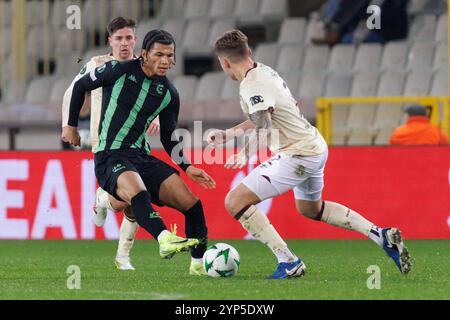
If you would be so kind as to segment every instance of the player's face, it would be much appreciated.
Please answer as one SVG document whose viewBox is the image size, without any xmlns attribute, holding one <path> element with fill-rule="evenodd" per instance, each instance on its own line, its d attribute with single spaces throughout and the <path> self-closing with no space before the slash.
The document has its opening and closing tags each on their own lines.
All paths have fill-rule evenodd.
<svg viewBox="0 0 450 320">
<path fill-rule="evenodd" d="M 237 79 L 231 67 L 231 65 L 227 59 L 219 56 L 218 59 L 223 70 L 232 80 L 236 81 Z"/>
<path fill-rule="evenodd" d="M 171 67 L 174 61 L 174 44 L 164 44 L 156 42 L 152 47 L 150 51 L 147 53 L 148 67 L 153 75 L 161 76 L 165 76 L 168 71 Z"/>
<path fill-rule="evenodd" d="M 126 27 L 118 30 L 112 34 L 109 38 L 109 43 L 112 49 L 113 55 L 116 59 L 123 61 L 124 60 L 128 60 L 132 59 L 135 45 L 136 45 L 136 36 L 133 28 Z"/>
</svg>

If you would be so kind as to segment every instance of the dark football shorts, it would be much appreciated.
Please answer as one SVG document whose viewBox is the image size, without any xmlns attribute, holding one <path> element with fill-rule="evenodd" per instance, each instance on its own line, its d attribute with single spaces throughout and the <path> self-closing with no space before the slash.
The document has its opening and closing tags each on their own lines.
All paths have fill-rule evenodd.
<svg viewBox="0 0 450 320">
<path fill-rule="evenodd" d="M 94 154 L 95 168 L 95 174 L 100 187 L 120 201 L 124 201 L 116 194 L 117 181 L 120 174 L 126 171 L 133 171 L 139 174 L 151 196 L 151 202 L 159 206 L 163 205 L 159 200 L 159 189 L 163 181 L 173 174 L 180 174 L 177 170 L 160 160 L 137 149 L 127 149 L 125 150 L 108 150 L 99 152 Z"/>
</svg>

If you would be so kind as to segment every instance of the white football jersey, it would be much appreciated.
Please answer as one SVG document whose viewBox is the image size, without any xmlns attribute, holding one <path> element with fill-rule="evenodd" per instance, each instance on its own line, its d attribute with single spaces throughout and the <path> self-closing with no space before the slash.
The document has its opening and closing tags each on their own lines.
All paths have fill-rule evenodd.
<svg viewBox="0 0 450 320">
<path fill-rule="evenodd" d="M 87 63 L 73 81 L 70 86 L 66 91 L 63 98 L 62 113 L 63 115 L 62 126 L 66 126 L 68 122 L 70 103 L 73 87 L 76 81 L 83 76 L 98 67 L 109 61 L 114 60 L 114 57 L 110 54 L 106 54 L 108 55 L 95 56 Z M 90 134 L 92 146 L 92 152 L 98 144 L 98 129 L 100 121 L 101 116 L 102 100 L 102 89 L 101 87 L 91 91 L 90 121 Z"/>
<path fill-rule="evenodd" d="M 300 112 L 297 101 L 293 97 L 284 80 L 271 68 L 261 63 L 256 63 L 256 67 L 248 71 L 245 77 L 240 84 L 240 100 L 242 109 L 247 116 L 255 112 L 268 109 L 272 106 L 274 110 L 271 115 L 272 123 L 272 128 L 276 130 L 277 134 L 272 133 L 269 147 L 273 153 L 284 153 L 292 155 L 313 156 L 321 154 L 325 152 L 327 148 L 326 142 L 318 130 L 308 122 Z"/>
</svg>

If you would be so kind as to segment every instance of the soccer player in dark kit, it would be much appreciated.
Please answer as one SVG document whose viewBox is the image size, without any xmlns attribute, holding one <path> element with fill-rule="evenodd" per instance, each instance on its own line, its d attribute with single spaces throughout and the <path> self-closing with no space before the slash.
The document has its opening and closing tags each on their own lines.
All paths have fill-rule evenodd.
<svg viewBox="0 0 450 320">
<path fill-rule="evenodd" d="M 151 121 L 159 114 L 161 141 L 165 150 L 191 180 L 208 189 L 215 188 L 216 183 L 206 172 L 193 166 L 184 156 L 178 140 L 172 140 L 172 135 L 177 125 L 179 109 L 179 96 L 176 89 L 165 75 L 175 61 L 175 42 L 171 34 L 163 30 L 153 30 L 148 32 L 143 41 L 140 58 L 126 62 L 110 61 L 86 74 L 74 84 L 70 103 L 69 128 L 62 139 L 74 145 L 79 145 L 80 139 L 77 129 L 78 117 L 87 91 L 102 87 L 103 93 L 102 109 L 99 130 L 99 142 L 95 151 L 95 173 L 100 186 L 110 194 L 130 205 L 139 225 L 149 232 L 159 242 L 161 258 L 171 258 L 175 253 L 191 249 L 192 259 L 189 272 L 195 275 L 204 274 L 201 260 L 207 244 L 207 229 L 201 201 L 193 195 L 174 168 L 149 154 L 149 149 L 145 139 L 146 130 Z M 176 230 L 169 232 L 160 216 L 152 207 L 152 203 L 173 207 L 185 215 L 186 238 L 176 237 Z"/>
</svg>

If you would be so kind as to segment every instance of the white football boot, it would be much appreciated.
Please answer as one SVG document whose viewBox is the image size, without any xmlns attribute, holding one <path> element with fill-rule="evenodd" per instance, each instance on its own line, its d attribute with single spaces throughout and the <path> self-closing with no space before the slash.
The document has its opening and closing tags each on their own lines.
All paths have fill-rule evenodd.
<svg viewBox="0 0 450 320">
<path fill-rule="evenodd" d="M 115 261 L 115 265 L 118 270 L 134 270 L 136 269 L 132 266 L 131 261 L 129 256 L 116 256 Z"/>
<path fill-rule="evenodd" d="M 107 215 L 108 211 L 107 213 L 108 208 L 102 204 L 102 198 L 106 197 L 107 198 L 108 197 L 107 193 L 103 189 L 99 187 L 96 191 L 95 199 L 95 203 L 93 207 L 93 220 L 96 226 L 101 227 L 104 225 Z"/>
</svg>

